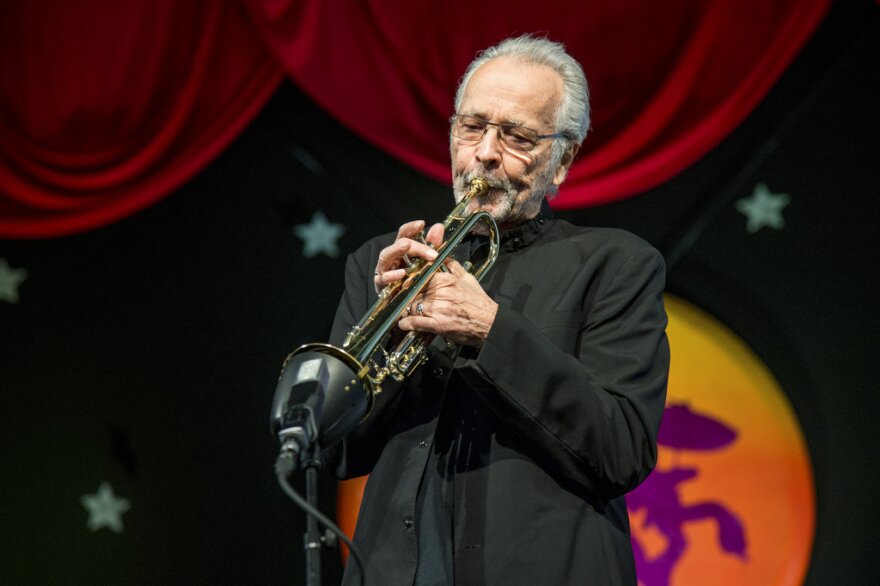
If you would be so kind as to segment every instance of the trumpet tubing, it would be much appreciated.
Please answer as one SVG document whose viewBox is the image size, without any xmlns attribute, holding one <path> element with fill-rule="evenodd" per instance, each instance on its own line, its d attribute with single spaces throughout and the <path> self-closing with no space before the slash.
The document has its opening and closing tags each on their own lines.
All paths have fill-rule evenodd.
<svg viewBox="0 0 880 586">
<path fill-rule="evenodd" d="M 489 236 L 490 250 L 486 259 L 474 268 L 468 260 L 464 265 L 479 280 L 489 270 L 497 257 L 499 240 L 498 229 L 490 214 L 482 211 L 466 214 L 465 210 L 472 199 L 484 195 L 488 190 L 488 182 L 482 178 L 476 178 L 469 183 L 468 190 L 443 222 L 445 240 L 437 247 L 438 257 L 430 262 L 420 259 L 408 261 L 405 278 L 387 286 L 380 294 L 378 300 L 362 319 L 349 331 L 343 346 L 360 364 L 369 365 L 369 378 L 374 387 L 374 392 L 381 392 L 381 384 L 388 376 L 397 381 L 404 380 L 427 359 L 426 349 L 435 336 L 417 332 L 408 332 L 393 350 L 385 350 L 384 344 L 405 310 L 430 281 L 436 271 L 447 271 L 443 263 L 478 223 L 484 223 Z"/>
<path fill-rule="evenodd" d="M 446 271 L 445 261 L 469 233 L 479 224 L 483 224 L 489 239 L 489 250 L 484 260 L 476 266 L 469 259 L 462 265 L 479 281 L 494 263 L 499 251 L 499 230 L 491 215 L 483 211 L 465 213 L 470 201 L 487 193 L 489 186 L 485 178 L 476 178 L 469 183 L 467 191 L 444 221 L 444 241 L 436 248 L 438 256 L 431 262 L 420 259 L 406 260 L 406 274 L 404 278 L 387 286 L 371 309 L 347 332 L 342 348 L 322 343 L 306 344 L 293 351 L 283 364 L 279 385 L 294 388 L 301 382 L 318 381 L 338 417 L 328 417 L 334 424 L 323 424 L 329 429 L 321 431 L 326 443 L 337 442 L 352 424 L 352 417 L 365 417 L 372 407 L 374 395 L 380 393 L 384 380 L 403 381 L 428 359 L 427 348 L 435 336 L 421 332 L 409 332 L 391 349 L 387 349 L 398 321 L 419 293 L 426 287 L 437 271 Z M 288 392 L 277 394 L 277 405 L 273 406 L 273 429 L 279 427 Z"/>
<path fill-rule="evenodd" d="M 427 349 L 433 339 L 433 335 L 420 332 L 409 332 L 390 350 L 386 348 L 404 311 L 427 285 L 437 271 L 446 271 L 445 262 L 455 249 L 478 224 L 482 224 L 489 237 L 489 250 L 484 260 L 476 266 L 469 259 L 461 264 L 478 280 L 490 269 L 498 255 L 499 238 L 498 227 L 491 215 L 483 211 L 465 213 L 470 200 L 485 194 L 489 189 L 489 183 L 481 177 L 469 182 L 467 191 L 443 222 L 444 240 L 437 248 L 437 258 L 430 262 L 420 259 L 406 259 L 406 276 L 384 288 L 374 306 L 347 332 L 342 348 L 322 343 L 306 344 L 291 352 L 282 367 L 282 373 L 305 362 L 322 358 L 332 362 L 348 373 L 342 393 L 358 387 L 366 392 L 369 412 L 374 394 L 381 392 L 383 382 L 390 376 L 392 380 L 403 381 L 428 359 Z"/>
</svg>

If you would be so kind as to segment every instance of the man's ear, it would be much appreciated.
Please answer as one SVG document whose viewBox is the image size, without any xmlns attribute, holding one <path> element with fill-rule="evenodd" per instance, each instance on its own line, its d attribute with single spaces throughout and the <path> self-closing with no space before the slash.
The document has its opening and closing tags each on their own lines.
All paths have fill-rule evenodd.
<svg viewBox="0 0 880 586">
<path fill-rule="evenodd" d="M 564 181 L 567 175 L 569 169 L 578 152 L 580 147 L 580 143 L 570 143 L 562 158 L 554 176 L 553 183 L 557 186 L 561 185 Z"/>
</svg>

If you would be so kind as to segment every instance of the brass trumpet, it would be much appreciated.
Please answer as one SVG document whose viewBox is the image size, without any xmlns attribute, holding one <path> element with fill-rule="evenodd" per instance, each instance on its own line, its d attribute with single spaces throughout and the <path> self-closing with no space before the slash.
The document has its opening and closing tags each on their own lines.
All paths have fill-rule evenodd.
<svg viewBox="0 0 880 586">
<path fill-rule="evenodd" d="M 499 249 L 499 233 L 497 225 L 489 213 L 480 211 L 465 215 L 465 208 L 473 198 L 483 196 L 488 190 L 488 182 L 480 177 L 469 182 L 467 191 L 444 221 L 444 242 L 437 247 L 438 256 L 432 261 L 406 259 L 406 276 L 382 290 L 376 303 L 347 334 L 341 348 L 325 343 L 312 343 L 301 346 L 288 355 L 283 364 L 272 408 L 271 429 L 285 443 L 291 434 L 309 434 L 308 444 L 320 437 L 322 446 L 327 447 L 338 441 L 368 413 L 385 379 L 403 381 L 427 360 L 427 348 L 435 336 L 421 332 L 408 332 L 392 350 L 386 349 L 397 322 L 416 297 L 427 285 L 437 271 L 447 271 L 444 262 L 469 233 L 482 221 L 489 236 L 489 250 L 484 261 L 475 267 L 470 261 L 463 263 L 464 268 L 479 280 L 494 265 Z M 303 429 L 295 406 L 316 411 L 312 426 L 318 429 Z"/>
</svg>

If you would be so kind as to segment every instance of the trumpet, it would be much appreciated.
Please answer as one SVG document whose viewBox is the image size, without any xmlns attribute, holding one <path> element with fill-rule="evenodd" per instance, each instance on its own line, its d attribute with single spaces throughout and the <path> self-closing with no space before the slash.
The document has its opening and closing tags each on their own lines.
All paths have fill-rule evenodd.
<svg viewBox="0 0 880 586">
<path fill-rule="evenodd" d="M 372 308 L 348 332 L 341 348 L 327 343 L 308 343 L 294 350 L 284 359 L 272 407 L 271 428 L 283 443 L 292 438 L 298 443 L 310 443 L 320 438 L 321 444 L 328 447 L 340 440 L 360 421 L 368 415 L 385 380 L 403 381 L 428 359 L 427 350 L 435 335 L 422 332 L 409 331 L 392 349 L 388 349 L 398 321 L 413 301 L 428 284 L 437 271 L 446 271 L 445 261 L 468 234 L 480 223 L 488 235 L 489 248 L 485 258 L 477 266 L 468 259 L 462 266 L 479 281 L 494 263 L 498 255 L 500 238 L 497 225 L 489 213 L 480 210 L 467 215 L 466 209 L 470 201 L 485 194 L 490 186 L 484 178 L 475 178 L 469 184 L 466 192 L 444 221 L 444 241 L 436 248 L 438 256 L 432 261 L 405 258 L 405 278 L 385 286 Z M 311 424 L 301 423 L 306 416 L 310 416 Z M 418 239 L 425 242 L 422 234 Z"/>
</svg>

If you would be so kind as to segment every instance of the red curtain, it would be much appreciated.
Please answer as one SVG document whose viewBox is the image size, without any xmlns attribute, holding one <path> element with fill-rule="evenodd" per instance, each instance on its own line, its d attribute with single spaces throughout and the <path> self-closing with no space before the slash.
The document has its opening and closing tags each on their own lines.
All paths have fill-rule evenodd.
<svg viewBox="0 0 880 586">
<path fill-rule="evenodd" d="M 512 2 L 508 0 L 446 0 L 432 3 L 383 0 L 303 2 L 292 0 L 249 0 L 260 30 L 295 81 L 321 106 L 367 140 L 436 180 L 449 182 L 447 120 L 453 113 L 452 97 L 459 78 L 477 51 L 510 35 L 534 32 L 562 42 L 583 65 L 592 90 L 593 126 L 580 157 L 553 205 L 561 209 L 605 202 L 642 192 L 677 174 L 708 151 L 742 121 L 769 90 L 814 31 L 829 8 L 831 0 L 694 0 L 589 2 L 579 1 Z"/>
<path fill-rule="evenodd" d="M 254 30 L 247 13 L 238 2 L 155 0 L 81 0 L 76 2 L 29 0 L 3 2 L 0 8 L 0 236 L 10 238 L 50 237 L 79 232 L 105 225 L 147 207 L 172 192 L 217 156 L 259 111 L 283 78 L 282 71 Z"/>
<path fill-rule="evenodd" d="M 224 149 L 262 107 L 285 72 L 324 109 L 362 137 L 433 178 L 449 181 L 447 123 L 457 80 L 476 51 L 514 33 L 536 32 L 564 42 L 584 66 L 592 86 L 593 127 L 581 155 L 554 205 L 565 208 L 605 202 L 644 191 L 675 175 L 717 144 L 755 107 L 817 27 L 832 0 L 694 0 L 593 2 L 553 0 L 540 3 L 505 0 L 418 2 L 383 0 L 245 0 L 175 2 L 171 0 L 87 1 L 30 0 L 0 3 L 0 238 L 51 237 L 97 228 L 149 206 L 188 180 Z"/>
</svg>

